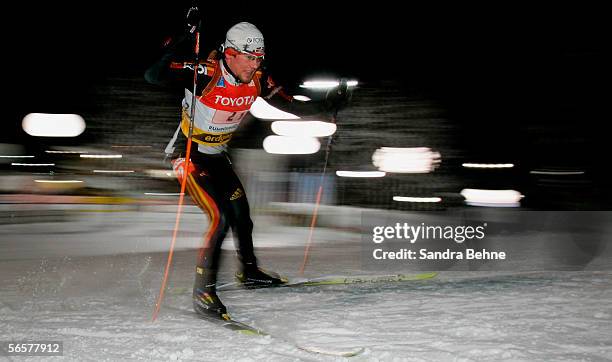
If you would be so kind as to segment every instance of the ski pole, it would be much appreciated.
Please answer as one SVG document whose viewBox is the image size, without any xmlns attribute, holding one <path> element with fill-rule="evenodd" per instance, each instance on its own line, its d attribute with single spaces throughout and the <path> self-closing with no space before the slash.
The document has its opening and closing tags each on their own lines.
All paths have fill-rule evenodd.
<svg viewBox="0 0 612 362">
<path fill-rule="evenodd" d="M 305 248 L 303 261 L 299 273 L 300 277 L 304 274 L 305 268 L 307 264 L 311 247 L 314 230 L 318 215 L 318 211 L 323 191 L 323 185 L 330 153 L 331 153 L 332 136 L 331 134 L 328 138 L 325 151 L 325 156 L 324 167 L 321 174 L 314 208 L 310 226 L 309 234 Z M 331 100 L 334 105 L 334 110 L 331 122 L 336 125 L 337 119 L 337 115 L 341 106 L 342 106 L 347 97 L 347 93 L 348 87 L 346 79 L 341 79 L 333 99 Z"/>
<path fill-rule="evenodd" d="M 198 71 L 198 67 L 194 65 L 193 84 L 193 90 L 191 100 L 191 105 L 190 120 L 183 173 L 181 179 L 181 185 L 178 206 L 173 234 L 168 255 L 161 286 L 152 317 L 152 321 L 156 320 L 161 307 L 172 261 L 174 249 L 179 228 L 186 186 L 187 179 L 189 171 L 193 129 L 196 105 L 196 94 Z M 199 64 L 199 50 L 201 21 L 199 18 L 196 25 L 187 24 L 191 26 L 190 32 L 195 34 L 195 41 L 194 50 L 195 58 L 195 65 Z M 189 9 L 187 14 L 188 22 L 191 16 L 195 17 L 199 17 L 198 13 L 198 9 L 195 5 Z"/>
</svg>

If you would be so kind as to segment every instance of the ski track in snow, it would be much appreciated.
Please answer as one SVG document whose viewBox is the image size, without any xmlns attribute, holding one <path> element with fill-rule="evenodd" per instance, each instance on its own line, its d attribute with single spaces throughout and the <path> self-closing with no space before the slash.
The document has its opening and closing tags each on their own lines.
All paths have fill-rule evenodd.
<svg viewBox="0 0 612 362">
<path fill-rule="evenodd" d="M 0 241 L 0 341 L 29 340 L 63 341 L 65 360 L 242 361 L 329 361 L 346 359 L 308 353 L 297 348 L 295 344 L 333 350 L 349 350 L 355 347 L 365 347 L 364 353 L 351 359 L 358 361 L 583 361 L 612 361 L 612 273 L 595 271 L 522 273 L 479 271 L 444 271 L 435 279 L 417 282 L 366 284 L 227 291 L 219 294 L 234 318 L 270 333 L 273 337 L 257 337 L 238 334 L 198 319 L 190 312 L 195 250 L 176 250 L 163 306 L 158 320 L 153 323 L 151 319 L 166 260 L 166 252 L 158 252 L 169 234 L 155 229 L 172 222 L 172 214 L 164 214 L 124 232 L 120 227 L 113 233 L 81 231 L 86 225 L 71 223 L 64 224 L 65 230 L 77 230 L 73 235 L 53 233 L 40 224 L 12 226 Z M 359 237 L 349 233 L 320 229 L 317 233 L 306 276 L 383 274 L 361 270 Z M 264 230 L 255 234 L 261 264 L 293 277 L 302 260 L 306 228 L 281 228 L 259 223 Z M 230 281 L 236 266 L 234 254 L 226 248 L 219 281 Z M 195 220 L 187 219 L 185 229 L 196 230 Z M 69 257 L 44 257 L 49 251 Z M 43 235 L 46 229 L 50 237 L 40 239 L 32 235 Z M 24 358 L 18 360 L 39 360 L 39 357 Z"/>
<path fill-rule="evenodd" d="M 361 346 L 366 348 L 365 353 L 351 360 L 374 361 L 413 361 L 568 360 L 606 361 L 612 359 L 612 273 L 592 272 L 534 273 L 523 275 L 486 276 L 482 273 L 441 273 L 437 279 L 418 282 L 341 286 L 327 286 L 235 291 L 220 294 L 234 317 L 270 333 L 272 337 L 258 337 L 243 335 L 211 325 L 190 315 L 191 302 L 188 288 L 169 290 L 158 322 L 150 322 L 157 289 L 159 265 L 155 265 L 156 272 L 139 280 L 128 279 L 128 275 L 137 276 L 150 257 L 135 256 L 123 260 L 122 266 L 113 264 L 124 276 L 111 279 L 101 271 L 109 261 L 95 263 L 96 259 L 49 261 L 19 277 L 19 272 L 3 273 L 0 312 L 0 340 L 55 340 L 64 342 L 64 355 L 71 360 L 225 360 L 240 361 L 345 360 L 301 351 L 282 339 L 302 345 L 338 350 Z M 86 275 L 94 269 L 98 279 Z M 26 265 L 29 261 L 7 263 Z"/>
</svg>

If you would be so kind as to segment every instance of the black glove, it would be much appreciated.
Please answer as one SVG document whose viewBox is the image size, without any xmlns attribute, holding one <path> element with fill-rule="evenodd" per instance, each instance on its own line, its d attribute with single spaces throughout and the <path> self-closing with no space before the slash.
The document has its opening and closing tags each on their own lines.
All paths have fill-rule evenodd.
<svg viewBox="0 0 612 362">
<path fill-rule="evenodd" d="M 187 12 L 186 18 L 186 22 L 188 30 L 190 33 L 194 33 L 199 25 L 200 21 L 200 12 L 197 6 L 192 6 Z"/>
</svg>

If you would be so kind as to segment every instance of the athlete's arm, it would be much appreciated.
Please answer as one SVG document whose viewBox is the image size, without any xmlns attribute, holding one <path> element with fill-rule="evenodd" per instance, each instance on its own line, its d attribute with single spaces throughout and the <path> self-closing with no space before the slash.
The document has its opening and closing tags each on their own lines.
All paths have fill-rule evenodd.
<svg viewBox="0 0 612 362">
<path fill-rule="evenodd" d="M 262 98 L 266 99 L 270 99 L 274 97 L 278 97 L 283 99 L 288 102 L 293 102 L 293 97 L 285 92 L 283 86 L 278 84 L 270 75 L 263 74 L 261 78 L 261 93 Z"/>
<path fill-rule="evenodd" d="M 165 86 L 172 85 L 180 85 L 186 88 L 192 88 L 193 76 L 193 60 L 194 56 L 192 47 L 193 41 L 192 37 L 188 35 L 181 35 L 175 38 L 167 40 L 164 47 L 164 53 L 161 58 L 145 71 L 145 80 L 152 84 Z"/>
</svg>

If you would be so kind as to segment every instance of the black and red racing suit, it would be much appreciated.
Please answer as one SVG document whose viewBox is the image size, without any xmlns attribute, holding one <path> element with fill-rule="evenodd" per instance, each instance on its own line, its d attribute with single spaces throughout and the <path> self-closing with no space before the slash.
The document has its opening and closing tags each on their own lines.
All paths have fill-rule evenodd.
<svg viewBox="0 0 612 362">
<path fill-rule="evenodd" d="M 214 288 L 219 267 L 221 246 L 228 231 L 232 229 L 240 261 L 244 267 L 257 267 L 257 261 L 254 253 L 252 235 L 253 227 L 248 200 L 243 186 L 233 169 L 227 150 L 228 142 L 258 96 L 278 95 L 291 102 L 291 97 L 287 96 L 274 82 L 271 78 L 258 71 L 250 83 L 242 83 L 234 76 L 222 57 L 217 56 L 213 51 L 206 61 L 200 63 L 196 91 L 195 114 L 193 127 L 191 160 L 188 172 L 186 188 L 192 200 L 209 218 L 209 226 L 198 254 L 196 270 L 196 288 L 203 287 Z M 175 140 L 180 129 L 185 137 L 188 133 L 190 120 L 193 83 L 193 62 L 185 61 L 181 62 L 176 50 L 178 46 L 171 46 L 162 59 L 148 69 L 145 75 L 147 81 L 154 84 L 181 83 L 185 89 L 185 96 L 182 102 L 182 121 L 175 135 Z M 172 163 L 176 175 L 180 181 L 185 170 L 185 159 L 180 152 L 175 154 Z M 173 152 L 172 145 L 168 145 L 166 152 Z"/>
</svg>

